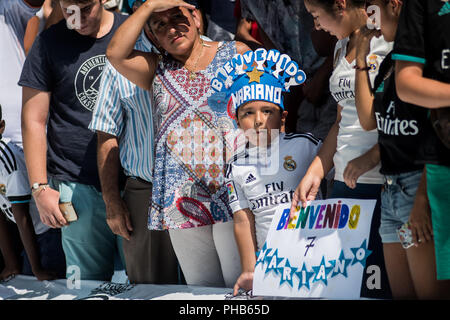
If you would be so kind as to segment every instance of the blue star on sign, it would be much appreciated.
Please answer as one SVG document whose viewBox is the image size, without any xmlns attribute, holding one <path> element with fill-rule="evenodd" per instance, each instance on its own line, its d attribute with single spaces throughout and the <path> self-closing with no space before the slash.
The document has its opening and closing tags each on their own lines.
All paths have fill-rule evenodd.
<svg viewBox="0 0 450 320">
<path fill-rule="evenodd" d="M 347 272 L 347 268 L 350 264 L 352 260 L 353 259 L 346 259 L 343 251 L 342 249 L 339 258 L 340 259 L 335 260 L 335 264 L 333 272 L 331 276 L 332 277 L 337 276 L 335 275 L 341 274 L 345 277 L 347 278 L 348 276 Z"/>
<path fill-rule="evenodd" d="M 357 262 L 361 263 L 362 266 L 365 267 L 367 258 L 372 252 L 372 251 L 367 249 L 367 239 L 365 239 L 359 248 L 350 248 L 354 256 L 353 260 L 351 264 L 352 265 L 356 264 Z"/>
<path fill-rule="evenodd" d="M 303 263 L 302 269 L 299 271 L 295 272 L 295 274 L 299 279 L 299 283 L 298 290 L 300 290 L 304 285 L 309 291 L 310 289 L 310 278 L 313 277 L 314 273 L 315 272 L 309 272 L 306 267 L 305 263 Z"/>
<path fill-rule="evenodd" d="M 284 258 L 278 258 L 278 249 L 277 249 L 272 256 L 268 256 L 265 258 L 265 262 L 269 263 L 265 272 L 266 274 L 272 271 L 277 275 L 278 275 L 278 266 L 280 263 Z"/>
<path fill-rule="evenodd" d="M 280 286 L 285 282 L 287 282 L 292 288 L 293 284 L 292 285 L 293 276 L 294 274 L 297 269 L 298 268 L 291 267 L 288 259 L 286 259 L 286 262 L 284 267 L 279 267 L 278 270 L 281 274 Z"/>
<path fill-rule="evenodd" d="M 324 257 L 323 255 L 321 262 L 319 266 L 313 266 L 312 268 L 314 271 L 314 276 L 313 283 L 318 281 L 322 281 L 325 285 L 328 285 L 327 278 L 329 274 L 333 269 L 333 266 L 329 267 L 326 266 Z"/>
</svg>

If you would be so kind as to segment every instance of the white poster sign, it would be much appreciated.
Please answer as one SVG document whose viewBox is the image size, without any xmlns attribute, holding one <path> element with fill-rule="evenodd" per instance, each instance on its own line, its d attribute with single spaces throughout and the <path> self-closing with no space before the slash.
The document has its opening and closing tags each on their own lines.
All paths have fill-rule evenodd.
<svg viewBox="0 0 450 320">
<path fill-rule="evenodd" d="M 329 200 L 311 201 L 306 208 L 299 208 L 294 218 L 289 222 L 289 207 L 283 207 L 278 209 L 275 214 L 265 243 L 261 251 L 257 255 L 253 285 L 253 294 L 263 296 L 302 297 L 311 298 L 359 299 L 363 272 L 367 258 L 372 252 L 368 250 L 370 229 L 373 212 L 376 200 L 340 199 L 327 199 Z"/>
</svg>

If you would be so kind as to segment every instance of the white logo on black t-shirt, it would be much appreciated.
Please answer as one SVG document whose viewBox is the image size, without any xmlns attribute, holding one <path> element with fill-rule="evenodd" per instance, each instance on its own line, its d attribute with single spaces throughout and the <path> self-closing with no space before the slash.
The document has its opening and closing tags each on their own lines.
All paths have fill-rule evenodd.
<svg viewBox="0 0 450 320">
<path fill-rule="evenodd" d="M 400 119 L 395 116 L 395 104 L 392 100 L 386 112 L 386 116 L 384 117 L 379 112 L 375 112 L 375 116 L 378 130 L 382 132 L 387 135 L 399 136 L 418 135 L 419 131 L 417 120 L 412 120 Z"/>
<path fill-rule="evenodd" d="M 441 68 L 444 70 L 449 69 L 450 69 L 450 49 L 444 49 L 442 52 Z"/>
<path fill-rule="evenodd" d="M 106 57 L 103 53 L 103 55 L 94 56 L 85 61 L 79 68 L 75 77 L 75 89 L 76 95 L 81 105 L 90 111 L 92 111 L 95 105 L 98 94 L 98 91 L 103 68 L 106 62 Z"/>
</svg>

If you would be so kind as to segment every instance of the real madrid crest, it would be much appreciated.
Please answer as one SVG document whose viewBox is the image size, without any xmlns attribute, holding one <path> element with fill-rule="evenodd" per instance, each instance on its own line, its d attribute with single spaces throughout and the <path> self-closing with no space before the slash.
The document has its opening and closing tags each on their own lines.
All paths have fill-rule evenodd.
<svg viewBox="0 0 450 320">
<path fill-rule="evenodd" d="M 296 163 L 292 158 L 292 156 L 287 156 L 283 159 L 285 160 L 283 166 L 287 171 L 294 171 L 296 168 Z"/>
<path fill-rule="evenodd" d="M 368 57 L 368 65 L 370 68 L 370 72 L 374 72 L 378 70 L 379 64 L 377 60 L 378 55 L 373 54 L 369 56 Z"/>
<path fill-rule="evenodd" d="M 0 184 L 0 194 L 5 195 L 6 195 L 6 186 L 4 184 Z"/>
</svg>

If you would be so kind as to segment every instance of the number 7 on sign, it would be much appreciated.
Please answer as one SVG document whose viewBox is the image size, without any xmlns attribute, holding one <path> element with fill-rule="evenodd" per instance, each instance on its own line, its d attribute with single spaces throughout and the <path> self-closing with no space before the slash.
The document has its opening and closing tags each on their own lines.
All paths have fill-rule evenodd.
<svg viewBox="0 0 450 320">
<path fill-rule="evenodd" d="M 309 248 L 314 247 L 314 244 L 313 244 L 316 238 L 315 236 L 313 237 L 308 237 L 307 240 L 311 240 L 311 242 L 305 246 L 306 250 L 304 255 L 305 257 L 307 253 L 309 249 Z"/>
</svg>

